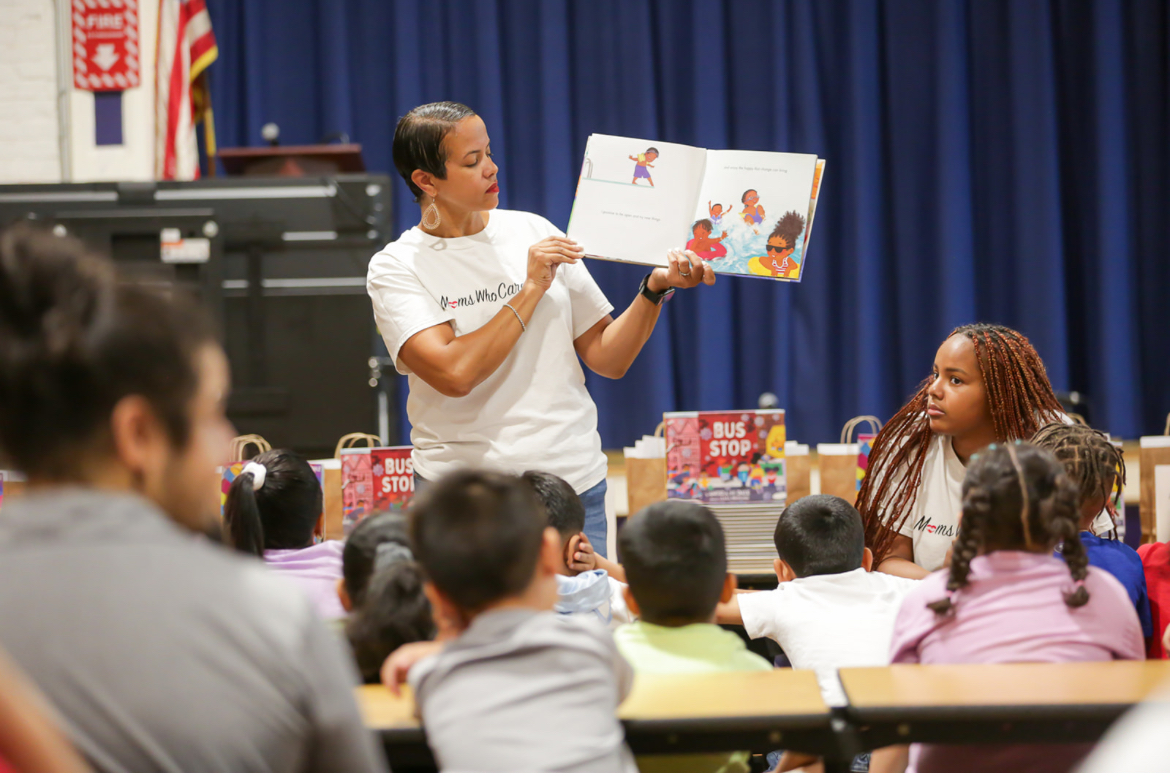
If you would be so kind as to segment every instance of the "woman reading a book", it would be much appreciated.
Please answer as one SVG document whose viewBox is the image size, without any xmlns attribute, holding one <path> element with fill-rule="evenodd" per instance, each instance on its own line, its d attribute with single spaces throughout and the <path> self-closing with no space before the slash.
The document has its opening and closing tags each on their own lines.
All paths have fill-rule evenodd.
<svg viewBox="0 0 1170 779">
<path fill-rule="evenodd" d="M 692 252 L 671 252 L 668 266 L 648 273 L 631 305 L 618 317 L 582 262 L 584 251 L 542 216 L 498 209 L 499 189 L 487 131 L 482 119 L 464 105 L 446 102 L 418 106 L 399 121 L 393 143 L 394 162 L 421 207 L 421 221 L 371 259 L 367 284 L 378 326 L 397 370 L 410 378 L 407 412 L 412 426 L 413 464 L 418 487 L 460 467 L 486 467 L 517 473 L 532 469 L 550 472 L 568 481 L 586 504 L 586 535 L 599 551 L 606 550 L 605 492 L 607 464 L 596 427 L 597 410 L 587 391 L 578 358 L 599 375 L 616 379 L 624 375 L 653 330 L 662 304 L 675 289 L 715 283 L 714 271 Z"/>
</svg>

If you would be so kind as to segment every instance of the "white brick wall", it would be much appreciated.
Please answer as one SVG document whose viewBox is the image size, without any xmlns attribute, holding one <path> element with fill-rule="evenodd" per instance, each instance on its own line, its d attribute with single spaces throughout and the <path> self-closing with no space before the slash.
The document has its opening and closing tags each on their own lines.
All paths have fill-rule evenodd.
<svg viewBox="0 0 1170 779">
<path fill-rule="evenodd" d="M 59 182 L 61 178 L 56 72 L 56 38 L 54 0 L 0 0 L 0 183 L 30 183 Z"/>
</svg>

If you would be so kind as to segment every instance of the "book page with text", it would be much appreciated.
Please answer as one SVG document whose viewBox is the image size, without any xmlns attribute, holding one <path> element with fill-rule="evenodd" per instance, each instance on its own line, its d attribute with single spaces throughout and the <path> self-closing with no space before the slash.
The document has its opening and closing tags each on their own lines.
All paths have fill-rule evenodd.
<svg viewBox="0 0 1170 779">
<path fill-rule="evenodd" d="M 662 266 L 668 265 L 666 251 L 683 246 L 681 238 L 695 204 L 704 168 L 706 150 L 695 147 L 631 138 L 595 134 L 589 137 L 567 235 L 582 245 L 588 257 Z"/>
<path fill-rule="evenodd" d="M 795 281 L 799 280 L 803 257 L 803 245 L 813 187 L 817 156 L 812 154 L 736 151 L 709 151 L 698 204 L 683 237 L 688 247 L 709 262 L 717 273 L 759 276 Z"/>
</svg>

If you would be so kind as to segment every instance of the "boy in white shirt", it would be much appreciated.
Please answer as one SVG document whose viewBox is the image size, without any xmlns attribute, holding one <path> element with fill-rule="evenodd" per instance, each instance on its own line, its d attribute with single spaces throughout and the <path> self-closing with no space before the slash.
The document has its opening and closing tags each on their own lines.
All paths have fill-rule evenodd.
<svg viewBox="0 0 1170 779">
<path fill-rule="evenodd" d="M 561 563 L 556 575 L 558 601 L 555 611 L 562 616 L 587 615 L 614 629 L 633 620 L 625 599 L 625 585 L 600 565 L 607 562 L 595 555 L 584 534 L 585 509 L 581 499 L 568 482 L 556 475 L 539 471 L 527 471 L 521 476 L 533 489 L 545 510 L 549 526 L 558 532 L 561 542 Z M 620 566 L 609 565 L 614 571 L 620 575 Z"/>
<path fill-rule="evenodd" d="M 794 668 L 815 670 L 825 702 L 831 706 L 846 706 L 846 699 L 836 673 L 840 667 L 887 666 L 894 622 L 906 593 L 920 582 L 871 571 L 874 556 L 864 544 L 864 527 L 858 511 L 846 501 L 831 495 L 812 495 L 794 502 L 781 514 L 774 536 L 778 557 L 773 564 L 779 581 L 775 591 L 740 591 L 733 601 L 718 608 L 717 621 L 743 625 L 750 638 L 769 637 L 781 646 Z M 789 753 L 780 766 L 785 770 L 801 765 L 800 757 Z"/>
</svg>

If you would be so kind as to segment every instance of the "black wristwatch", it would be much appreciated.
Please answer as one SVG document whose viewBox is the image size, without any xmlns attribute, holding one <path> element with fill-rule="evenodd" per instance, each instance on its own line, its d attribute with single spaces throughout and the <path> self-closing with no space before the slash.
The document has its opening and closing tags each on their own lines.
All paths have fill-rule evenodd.
<svg viewBox="0 0 1170 779">
<path fill-rule="evenodd" d="M 640 283 L 639 294 L 658 307 L 673 296 L 676 288 L 670 287 L 663 291 L 656 293 L 649 289 L 648 284 L 651 274 L 647 274 Z"/>
</svg>

